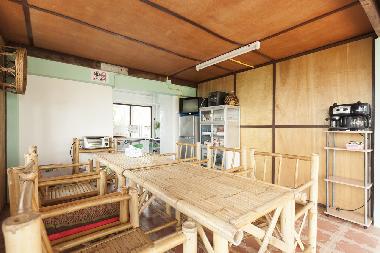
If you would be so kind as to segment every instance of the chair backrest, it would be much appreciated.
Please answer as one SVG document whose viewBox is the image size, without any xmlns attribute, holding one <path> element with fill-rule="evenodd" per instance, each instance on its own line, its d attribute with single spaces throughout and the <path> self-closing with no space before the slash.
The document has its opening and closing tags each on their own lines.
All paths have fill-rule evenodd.
<svg viewBox="0 0 380 253">
<path fill-rule="evenodd" d="M 250 166 L 252 169 L 248 176 L 256 179 L 273 183 L 279 185 L 294 189 L 298 192 L 302 192 L 309 188 L 311 188 L 315 182 L 318 184 L 319 159 L 319 155 L 313 154 L 309 156 L 294 155 L 266 152 L 262 152 L 251 149 L 250 152 Z"/>
<path fill-rule="evenodd" d="M 225 170 L 234 171 L 240 169 L 246 170 L 248 168 L 247 157 L 247 152 L 245 146 L 241 149 L 235 148 L 228 148 L 219 146 L 215 146 L 207 145 L 207 167 L 213 169 Z"/>
<path fill-rule="evenodd" d="M 200 160 L 201 154 L 201 147 L 199 142 L 195 143 L 196 144 L 188 143 L 177 142 L 176 145 L 176 159 L 182 161 L 191 161 Z"/>
</svg>

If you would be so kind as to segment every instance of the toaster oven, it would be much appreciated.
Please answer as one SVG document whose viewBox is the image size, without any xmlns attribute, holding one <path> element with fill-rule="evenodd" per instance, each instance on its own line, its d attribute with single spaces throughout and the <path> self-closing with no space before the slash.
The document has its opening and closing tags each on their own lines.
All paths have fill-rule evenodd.
<svg viewBox="0 0 380 253">
<path fill-rule="evenodd" d="M 110 137 L 102 136 L 84 136 L 81 145 L 83 149 L 92 149 L 105 148 L 109 148 L 110 146 Z"/>
</svg>

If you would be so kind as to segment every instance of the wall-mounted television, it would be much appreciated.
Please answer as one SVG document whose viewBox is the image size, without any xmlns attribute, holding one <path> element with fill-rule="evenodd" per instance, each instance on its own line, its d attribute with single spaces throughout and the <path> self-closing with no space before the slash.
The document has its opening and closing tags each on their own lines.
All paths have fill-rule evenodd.
<svg viewBox="0 0 380 253">
<path fill-rule="evenodd" d="M 201 101 L 199 97 L 192 97 L 190 98 L 180 98 L 179 101 L 179 113 L 183 115 L 189 115 L 198 114 L 199 112 L 200 103 Z"/>
</svg>

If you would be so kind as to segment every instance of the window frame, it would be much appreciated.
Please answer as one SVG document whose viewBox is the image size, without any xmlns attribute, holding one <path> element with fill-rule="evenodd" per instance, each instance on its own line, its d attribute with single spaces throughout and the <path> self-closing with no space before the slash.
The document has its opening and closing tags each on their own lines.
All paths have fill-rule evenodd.
<svg viewBox="0 0 380 253">
<path fill-rule="evenodd" d="M 140 105 L 136 104 L 120 103 L 113 103 L 113 105 L 120 105 L 129 106 L 129 114 L 130 124 L 128 125 L 132 125 L 132 107 L 146 107 L 150 108 L 150 115 L 151 113 L 150 122 L 151 129 L 150 133 L 150 137 L 147 138 L 154 138 L 153 137 L 153 110 L 151 105 Z M 141 138 L 145 138 L 147 137 L 138 137 Z M 133 138 L 130 136 L 129 136 L 129 138 Z M 128 134 L 130 135 L 130 133 Z"/>
</svg>

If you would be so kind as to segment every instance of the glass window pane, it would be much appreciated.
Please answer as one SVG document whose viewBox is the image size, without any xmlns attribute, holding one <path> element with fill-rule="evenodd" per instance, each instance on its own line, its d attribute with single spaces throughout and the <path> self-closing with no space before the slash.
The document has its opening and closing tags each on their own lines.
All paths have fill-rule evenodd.
<svg viewBox="0 0 380 253">
<path fill-rule="evenodd" d="M 113 107 L 113 125 L 114 127 L 113 132 L 115 136 L 129 136 L 130 114 L 130 106 L 126 105 L 120 105 L 114 104 Z"/>
<path fill-rule="evenodd" d="M 151 107 L 133 106 L 131 108 L 131 131 L 131 137 L 151 138 L 151 124 L 152 118 L 151 111 Z"/>
</svg>

